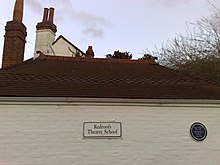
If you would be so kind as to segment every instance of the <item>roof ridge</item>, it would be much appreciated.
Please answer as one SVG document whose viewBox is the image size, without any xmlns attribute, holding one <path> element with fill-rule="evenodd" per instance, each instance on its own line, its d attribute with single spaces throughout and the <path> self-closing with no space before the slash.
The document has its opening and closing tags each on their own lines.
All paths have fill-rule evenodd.
<svg viewBox="0 0 220 165">
<path fill-rule="evenodd" d="M 15 69 L 21 66 L 23 66 L 27 64 L 29 64 L 29 63 L 34 61 L 33 58 L 29 58 L 31 59 L 28 59 L 19 64 L 14 65 L 3 68 L 0 68 L 0 71 L 5 70 Z"/>
<path fill-rule="evenodd" d="M 132 59 L 123 59 L 107 58 L 94 58 L 78 57 L 72 57 L 62 56 L 58 56 L 46 55 L 44 54 L 40 51 L 36 52 L 40 54 L 35 60 L 53 60 L 70 61 L 84 61 L 99 62 L 116 63 L 139 63 L 146 64 L 159 65 L 158 63 L 153 60 L 149 59 L 148 60 Z"/>
</svg>

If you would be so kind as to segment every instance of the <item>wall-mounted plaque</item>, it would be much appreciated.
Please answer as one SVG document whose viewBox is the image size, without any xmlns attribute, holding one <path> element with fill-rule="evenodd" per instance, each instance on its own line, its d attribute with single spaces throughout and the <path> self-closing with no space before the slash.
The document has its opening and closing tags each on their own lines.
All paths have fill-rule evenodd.
<svg viewBox="0 0 220 165">
<path fill-rule="evenodd" d="M 121 122 L 85 122 L 83 125 L 83 137 L 88 138 L 117 138 L 122 137 L 122 126 Z"/>
<path fill-rule="evenodd" d="M 203 141 L 207 136 L 207 130 L 205 126 L 201 123 L 199 122 L 195 122 L 197 123 L 193 123 L 190 129 L 190 133 L 193 138 L 197 141 Z"/>
</svg>

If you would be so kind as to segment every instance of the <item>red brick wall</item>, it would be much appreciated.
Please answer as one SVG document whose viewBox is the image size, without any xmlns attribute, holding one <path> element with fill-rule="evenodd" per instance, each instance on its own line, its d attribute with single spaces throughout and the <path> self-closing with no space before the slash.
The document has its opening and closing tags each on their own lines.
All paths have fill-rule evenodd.
<svg viewBox="0 0 220 165">
<path fill-rule="evenodd" d="M 27 35 L 26 31 L 26 27 L 21 23 L 20 23 L 13 21 L 9 21 L 11 22 L 7 22 L 7 24 L 5 28 L 6 32 L 5 37 L 3 55 L 2 66 L 3 68 L 18 64 L 23 63 L 25 45 L 26 41 L 25 39 Z"/>
</svg>

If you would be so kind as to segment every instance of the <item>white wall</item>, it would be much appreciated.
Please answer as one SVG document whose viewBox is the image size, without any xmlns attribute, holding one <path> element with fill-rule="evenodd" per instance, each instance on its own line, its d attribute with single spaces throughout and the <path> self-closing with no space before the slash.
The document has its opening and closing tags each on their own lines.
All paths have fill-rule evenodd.
<svg viewBox="0 0 220 165">
<path fill-rule="evenodd" d="M 56 56 L 62 56 L 75 57 L 75 55 L 77 52 L 76 48 L 74 47 L 62 38 L 61 38 L 53 45 L 52 46 L 52 47 L 54 51 Z M 81 52 L 79 52 L 81 56 L 82 56 Z"/>
<path fill-rule="evenodd" d="M 34 52 L 34 58 L 36 58 L 40 55 L 35 52 L 40 51 L 42 52 L 46 55 L 54 55 L 54 52 L 52 48 L 52 44 L 55 40 L 55 34 L 52 30 L 48 29 L 43 29 L 45 30 L 37 30 L 36 32 L 36 36 Z"/>
<path fill-rule="evenodd" d="M 91 101 L 77 102 L 13 102 L 0 101 L 0 165 L 74 165 L 146 165 L 150 164 L 155 165 L 219 165 L 220 159 L 220 104 L 180 104 L 176 103 L 168 104 L 164 104 L 156 101 L 152 103 L 147 102 L 135 103 L 124 101 L 126 102 L 107 102 Z M 113 119 L 118 122 L 122 122 L 123 132 L 122 138 L 116 139 L 87 139 L 83 138 L 83 123 L 87 121 L 110 121 Z M 197 142 L 192 139 L 189 132 L 190 126 L 194 121 L 200 121 L 208 128 L 208 136 L 203 142 Z"/>
</svg>

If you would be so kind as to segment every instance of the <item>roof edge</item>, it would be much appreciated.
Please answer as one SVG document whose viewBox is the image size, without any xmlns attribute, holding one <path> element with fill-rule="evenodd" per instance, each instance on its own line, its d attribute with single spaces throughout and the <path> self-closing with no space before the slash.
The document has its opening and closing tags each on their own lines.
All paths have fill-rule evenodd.
<svg viewBox="0 0 220 165">
<path fill-rule="evenodd" d="M 201 107 L 201 108 L 205 107 L 216 108 L 220 108 L 220 100 L 196 99 L 133 99 L 111 98 L 84 98 L 64 97 L 0 97 L 0 105 L 34 105 L 66 105 L 85 105 L 83 106 L 90 105 L 104 105 L 108 106 L 112 105 L 113 106 L 144 106 L 165 107 L 176 107 L 174 106 L 181 107 Z"/>
</svg>

